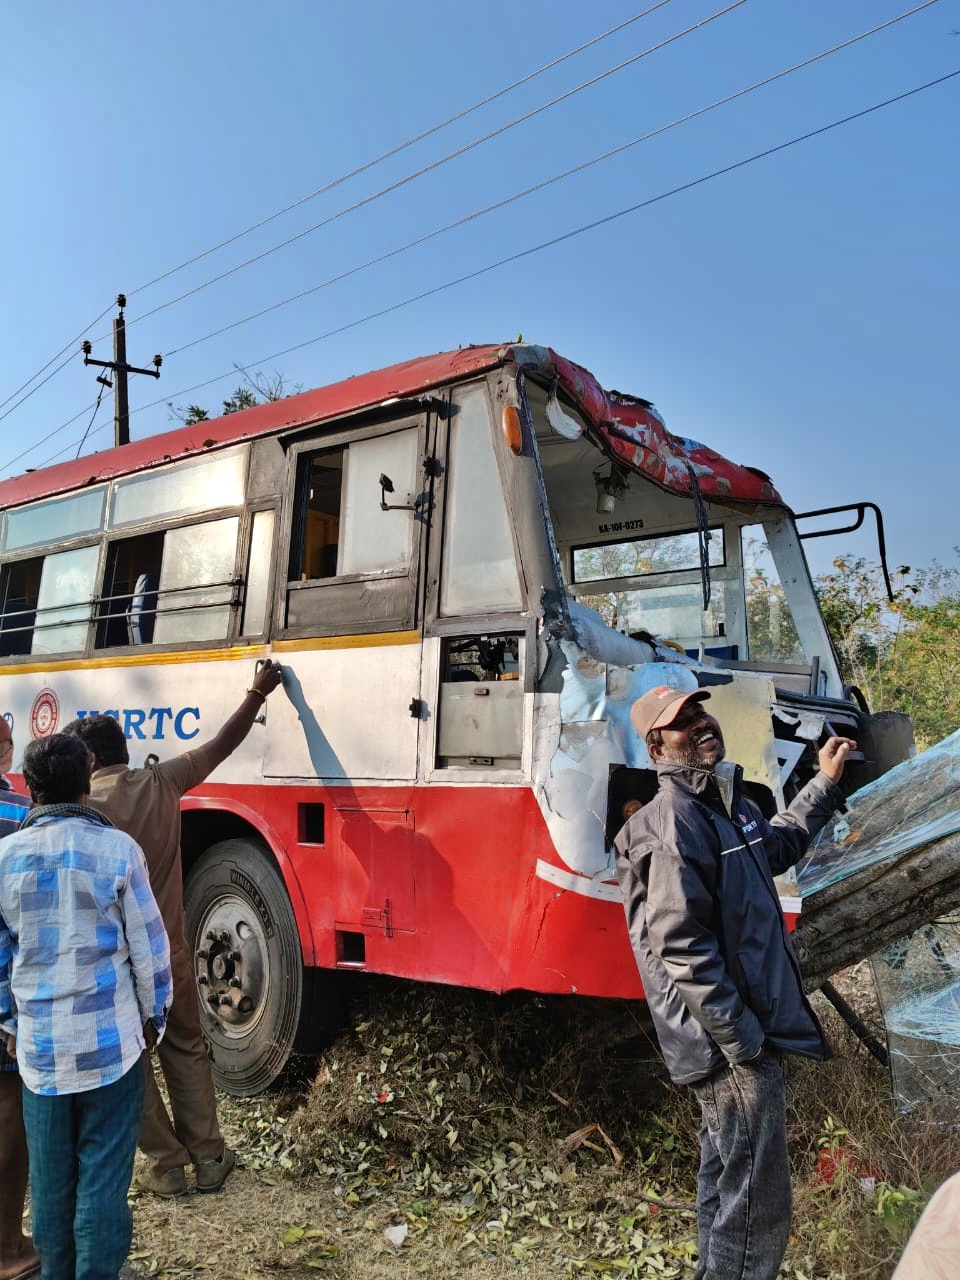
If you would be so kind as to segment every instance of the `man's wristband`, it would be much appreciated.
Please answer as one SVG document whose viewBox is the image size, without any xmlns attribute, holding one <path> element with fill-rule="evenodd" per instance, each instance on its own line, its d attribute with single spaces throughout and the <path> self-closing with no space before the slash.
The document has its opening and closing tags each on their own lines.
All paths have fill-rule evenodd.
<svg viewBox="0 0 960 1280">
<path fill-rule="evenodd" d="M 250 694 L 254 694 L 259 697 L 265 702 L 266 700 L 266 696 L 263 692 L 256 688 L 251 687 L 246 690 L 246 693 Z"/>
</svg>

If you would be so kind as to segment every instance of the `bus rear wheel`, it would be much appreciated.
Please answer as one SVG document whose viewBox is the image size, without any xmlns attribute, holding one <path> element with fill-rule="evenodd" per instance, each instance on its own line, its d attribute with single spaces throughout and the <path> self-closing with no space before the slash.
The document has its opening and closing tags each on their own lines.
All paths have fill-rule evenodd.
<svg viewBox="0 0 960 1280">
<path fill-rule="evenodd" d="M 304 970 L 296 923 L 285 887 L 267 852 L 251 840 L 230 839 L 212 846 L 199 857 L 187 875 L 184 888 L 186 940 L 193 953 L 195 982 L 203 1029 L 212 1051 L 214 1079 L 217 1087 L 234 1096 L 251 1096 L 263 1091 L 279 1077 L 294 1049 L 304 1001 Z"/>
</svg>

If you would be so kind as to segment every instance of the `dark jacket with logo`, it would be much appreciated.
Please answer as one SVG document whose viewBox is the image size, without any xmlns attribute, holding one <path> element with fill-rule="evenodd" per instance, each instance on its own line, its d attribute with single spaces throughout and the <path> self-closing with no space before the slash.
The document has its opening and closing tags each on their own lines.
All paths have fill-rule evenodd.
<svg viewBox="0 0 960 1280">
<path fill-rule="evenodd" d="M 653 800 L 630 819 L 617 838 L 618 870 L 631 941 L 666 1066 L 674 1082 L 690 1084 L 705 1079 L 727 1065 L 754 1058 L 765 1042 L 787 1052 L 823 1059 L 829 1053 L 822 1030 L 806 998 L 773 879 L 801 859 L 810 839 L 844 803 L 840 789 L 821 772 L 805 786 L 785 812 L 768 821 L 740 789 L 740 767 L 720 765 L 717 774 L 666 762 L 657 766 L 659 789 Z"/>
</svg>

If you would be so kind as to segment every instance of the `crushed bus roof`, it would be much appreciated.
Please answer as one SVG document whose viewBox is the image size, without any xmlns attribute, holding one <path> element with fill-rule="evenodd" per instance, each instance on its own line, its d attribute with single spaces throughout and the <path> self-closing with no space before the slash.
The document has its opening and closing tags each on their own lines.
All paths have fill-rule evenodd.
<svg viewBox="0 0 960 1280">
<path fill-rule="evenodd" d="M 668 490 L 687 495 L 693 491 L 692 474 L 704 498 L 782 505 L 782 498 L 764 472 L 732 462 L 700 442 L 673 436 L 649 401 L 602 388 L 591 373 L 545 347 L 523 344 L 468 346 L 458 350 L 415 359 L 215 419 L 207 420 L 18 476 L 0 482 L 0 510 L 62 493 L 230 445 L 331 420 L 394 400 L 409 399 L 507 364 L 520 364 L 528 374 L 555 385 L 577 407 L 609 456 Z"/>
</svg>

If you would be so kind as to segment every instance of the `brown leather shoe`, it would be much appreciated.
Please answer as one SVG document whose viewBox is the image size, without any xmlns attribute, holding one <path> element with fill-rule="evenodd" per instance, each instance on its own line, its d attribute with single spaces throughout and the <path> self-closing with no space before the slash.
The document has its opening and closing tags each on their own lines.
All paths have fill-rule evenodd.
<svg viewBox="0 0 960 1280">
<path fill-rule="evenodd" d="M 176 1167 L 160 1172 L 156 1171 L 152 1166 L 146 1165 L 135 1177 L 134 1184 L 138 1189 L 163 1198 L 174 1198 L 188 1194 L 184 1167 Z"/>
<path fill-rule="evenodd" d="M 198 1192 L 212 1192 L 220 1190 L 235 1167 L 236 1163 L 236 1153 L 229 1148 L 225 1147 L 223 1154 L 219 1159 L 200 1162 L 195 1165 L 196 1183 Z"/>
</svg>

